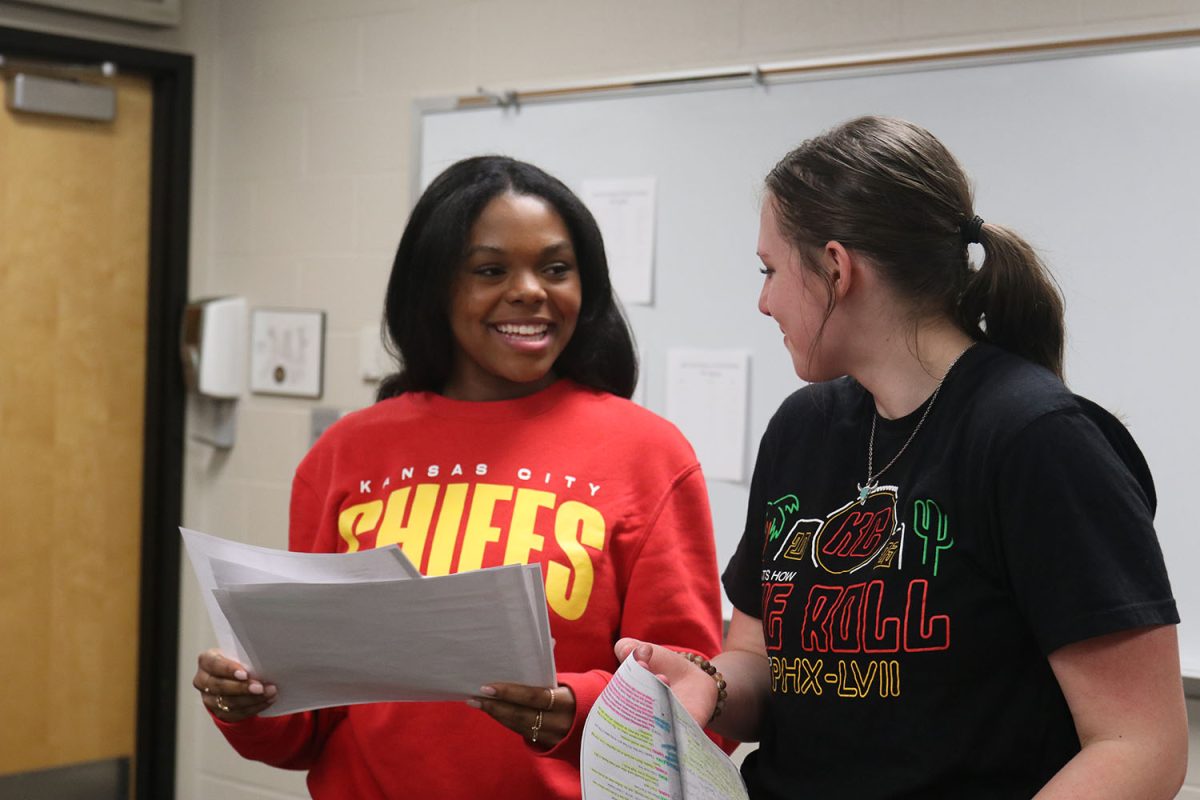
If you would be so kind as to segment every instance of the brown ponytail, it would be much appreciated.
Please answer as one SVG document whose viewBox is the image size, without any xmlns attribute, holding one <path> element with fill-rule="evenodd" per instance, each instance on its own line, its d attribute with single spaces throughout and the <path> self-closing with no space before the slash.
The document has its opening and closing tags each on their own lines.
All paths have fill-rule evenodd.
<svg viewBox="0 0 1200 800">
<path fill-rule="evenodd" d="M 867 254 L 894 290 L 911 302 L 917 316 L 939 314 L 956 321 L 971 338 L 989 341 L 1063 376 L 1063 302 L 1052 278 L 1032 248 L 1011 230 L 995 224 L 982 224 L 978 237 L 986 255 L 980 270 L 971 269 L 963 230 L 970 230 L 974 216 L 971 187 L 958 161 L 935 136 L 917 125 L 898 119 L 870 116 L 854 119 L 805 142 L 785 156 L 769 173 L 764 183 L 773 198 L 781 227 L 802 255 L 802 264 L 827 281 L 815 256 L 829 240 Z"/>
<path fill-rule="evenodd" d="M 974 337 L 986 340 L 1045 367 L 1063 379 L 1064 331 L 1064 307 L 1061 295 L 1051 275 L 1031 246 L 1008 227 L 988 223 L 983 226 L 980 238 L 986 256 L 979 269 L 970 274 L 956 308 L 956 318 L 960 326 Z"/>
</svg>

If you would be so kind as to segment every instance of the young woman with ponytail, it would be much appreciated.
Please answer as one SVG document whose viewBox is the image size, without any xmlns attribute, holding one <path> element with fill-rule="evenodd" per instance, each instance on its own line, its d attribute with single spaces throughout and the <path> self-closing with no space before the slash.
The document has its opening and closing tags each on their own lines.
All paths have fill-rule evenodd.
<svg viewBox="0 0 1200 800">
<path fill-rule="evenodd" d="M 1063 384 L 1063 305 L 1054 283 L 1030 246 L 1011 230 L 978 217 L 965 173 L 931 133 L 905 121 L 865 116 L 811 139 L 787 155 L 767 176 L 758 249 L 765 277 L 758 307 L 778 323 L 799 377 L 811 383 L 784 401 L 761 442 L 742 542 L 722 577 L 734 609 L 723 652 L 712 660 L 726 686 L 666 648 L 631 638 L 616 645 L 668 680 L 696 718 L 724 737 L 761 743 L 742 764 L 751 798 L 1173 798 L 1186 770 L 1187 729 L 1175 630 L 1178 618 L 1153 525 L 1154 487 L 1144 459 L 1122 424 Z M 972 242 L 983 248 L 978 266 L 968 258 Z"/>
</svg>

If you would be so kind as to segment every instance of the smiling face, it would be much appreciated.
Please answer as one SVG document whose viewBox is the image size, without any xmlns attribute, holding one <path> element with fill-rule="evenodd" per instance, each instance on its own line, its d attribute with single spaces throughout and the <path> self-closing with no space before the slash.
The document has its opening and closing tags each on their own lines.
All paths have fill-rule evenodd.
<svg viewBox="0 0 1200 800">
<path fill-rule="evenodd" d="M 764 281 L 758 304 L 759 310 L 776 321 L 784 335 L 784 344 L 791 356 L 796 374 L 807 382 L 827 379 L 818 363 L 821 349 L 818 345 L 828 310 L 829 291 L 823 280 L 803 264 L 800 253 L 779 228 L 774 201 L 768 193 L 762 205 L 757 253 L 763 264 Z"/>
<path fill-rule="evenodd" d="M 582 302 L 581 279 L 569 231 L 556 210 L 540 197 L 504 193 L 487 203 L 471 230 L 465 258 L 458 268 L 450 291 L 449 318 L 454 341 L 454 363 L 443 393 L 450 398 L 471 400 L 501 400 L 527 396 L 551 384 L 556 378 L 552 367 L 574 333 Z"/>
</svg>

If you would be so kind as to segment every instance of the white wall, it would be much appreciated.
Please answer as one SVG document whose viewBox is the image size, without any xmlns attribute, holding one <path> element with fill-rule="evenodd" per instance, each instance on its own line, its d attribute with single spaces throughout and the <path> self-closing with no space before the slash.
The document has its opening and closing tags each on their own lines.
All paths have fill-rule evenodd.
<svg viewBox="0 0 1200 800">
<path fill-rule="evenodd" d="M 325 308 L 328 313 L 326 396 L 319 404 L 348 408 L 369 403 L 372 387 L 357 378 L 359 328 L 377 323 L 386 275 L 409 205 L 412 105 L 415 98 L 569 83 L 733 64 L 1182 29 L 1200 29 L 1200 0 L 869 0 L 608 0 L 604 3 L 550 0 L 185 0 L 182 27 L 164 31 L 0 3 L 0 23 L 194 53 L 197 57 L 196 127 L 193 200 L 192 295 L 243 294 L 255 305 Z M 308 402 L 250 396 L 241 402 L 238 444 L 226 458 L 198 444 L 187 447 L 184 523 L 192 527 L 271 546 L 284 546 L 289 476 L 308 443 Z M 304 797 L 302 776 L 245 763 L 232 753 L 200 712 L 190 682 L 195 655 L 212 640 L 190 573 L 184 572 L 182 606 L 178 791 L 180 800 L 221 797 L 227 800 Z M 1200 726 L 1193 723 L 1192 775 L 1181 797 L 1200 799 Z"/>
</svg>

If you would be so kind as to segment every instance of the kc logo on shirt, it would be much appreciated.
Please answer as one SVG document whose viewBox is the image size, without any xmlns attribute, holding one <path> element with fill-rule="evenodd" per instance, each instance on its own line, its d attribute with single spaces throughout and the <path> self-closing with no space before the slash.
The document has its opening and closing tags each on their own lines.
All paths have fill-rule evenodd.
<svg viewBox="0 0 1200 800">
<path fill-rule="evenodd" d="M 768 504 L 767 525 L 764 556 L 771 560 L 785 559 L 800 561 L 810 558 L 816 568 L 833 575 L 852 573 L 871 565 L 881 568 L 890 567 L 902 543 L 905 526 L 897 524 L 896 507 L 896 486 L 884 486 L 877 488 L 862 501 L 856 499 L 828 515 L 825 519 L 792 519 L 797 509 L 794 496 L 790 495 Z"/>
</svg>

